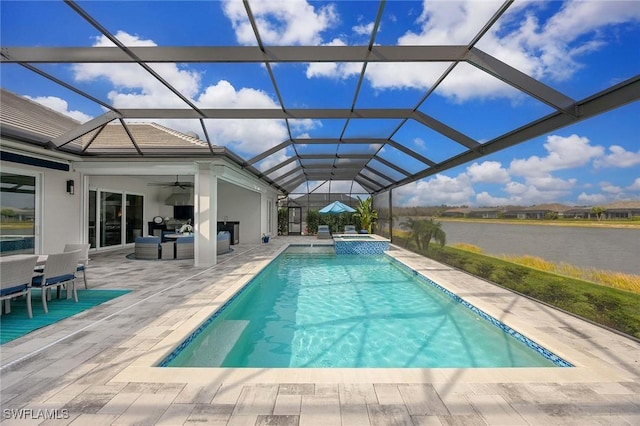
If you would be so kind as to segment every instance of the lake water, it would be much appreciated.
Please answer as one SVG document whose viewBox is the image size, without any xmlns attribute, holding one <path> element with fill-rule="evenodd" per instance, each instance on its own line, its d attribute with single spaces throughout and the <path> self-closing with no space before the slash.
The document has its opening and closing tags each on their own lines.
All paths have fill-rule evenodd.
<svg viewBox="0 0 640 426">
<path fill-rule="evenodd" d="M 441 221 L 442 227 L 446 233 L 447 245 L 464 242 L 480 247 L 489 255 L 532 255 L 551 261 L 562 262 L 581 267 L 591 267 L 604 270 L 640 275 L 640 229 L 593 228 L 564 226 L 522 225 L 486 223 L 451 222 Z"/>
</svg>

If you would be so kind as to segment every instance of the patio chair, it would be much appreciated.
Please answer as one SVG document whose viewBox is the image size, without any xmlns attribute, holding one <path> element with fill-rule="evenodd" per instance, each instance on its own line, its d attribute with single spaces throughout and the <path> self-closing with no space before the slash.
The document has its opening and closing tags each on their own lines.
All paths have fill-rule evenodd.
<svg viewBox="0 0 640 426">
<path fill-rule="evenodd" d="M 148 236 L 146 237 L 136 237 L 135 242 L 135 259 L 159 259 L 161 237 Z"/>
<path fill-rule="evenodd" d="M 175 244 L 175 259 L 190 259 L 194 258 L 194 236 L 188 236 L 186 237 L 181 237 L 176 239 Z"/>
<path fill-rule="evenodd" d="M 48 255 L 44 269 L 42 274 L 32 278 L 32 287 L 40 287 L 42 295 L 42 303 L 44 312 L 48 313 L 47 299 L 50 299 L 50 290 L 54 288 L 58 289 L 58 297 L 60 297 L 60 291 L 63 287 L 66 288 L 66 293 L 67 299 L 73 295 L 74 301 L 78 303 L 78 298 L 75 283 L 75 276 L 80 258 L 81 250 L 74 250 L 76 251 L 65 252 Z"/>
<path fill-rule="evenodd" d="M 77 250 L 81 250 L 77 268 L 77 272 L 82 272 L 85 289 L 88 289 L 88 285 L 86 275 L 86 267 L 88 266 L 89 258 L 89 252 L 90 244 L 66 244 L 62 252 L 68 252 Z"/>
<path fill-rule="evenodd" d="M 356 229 L 355 225 L 345 225 L 344 229 L 344 233 L 347 234 L 356 234 L 358 233 Z"/>
<path fill-rule="evenodd" d="M 22 296 L 26 297 L 27 312 L 29 318 L 33 318 L 31 302 L 31 282 L 35 265 L 38 258 L 37 254 L 32 256 L 21 256 L 18 258 L 4 257 L 0 258 L 0 263 L 2 271 L 0 275 L 0 301 L 4 300 L 5 308 L 5 313 L 10 313 L 11 308 L 10 305 L 12 299 Z"/>
<path fill-rule="evenodd" d="M 318 239 L 329 239 L 331 238 L 331 234 L 328 225 L 318 225 L 318 229 L 317 236 Z"/>
</svg>

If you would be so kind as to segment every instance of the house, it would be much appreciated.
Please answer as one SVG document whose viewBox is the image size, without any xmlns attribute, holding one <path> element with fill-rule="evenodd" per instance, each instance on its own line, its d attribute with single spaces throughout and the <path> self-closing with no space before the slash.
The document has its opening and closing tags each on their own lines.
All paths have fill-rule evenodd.
<svg viewBox="0 0 640 426">
<path fill-rule="evenodd" d="M 441 214 L 442 217 L 455 218 L 463 218 L 470 214 L 471 210 L 470 208 L 453 208 L 443 211 Z"/>
<path fill-rule="evenodd" d="M 633 201 L 632 199 L 628 201 L 620 201 L 607 204 L 602 206 L 605 210 L 605 215 L 606 219 L 630 219 L 634 217 L 640 217 L 640 200 Z"/>
<path fill-rule="evenodd" d="M 468 213 L 468 217 L 475 218 L 492 219 L 496 219 L 501 217 L 504 212 L 504 208 L 495 207 L 491 208 L 474 208 Z"/>
<path fill-rule="evenodd" d="M 16 238 L 32 239 L 34 252 L 39 253 L 61 251 L 65 243 L 90 242 L 94 251 L 132 246 L 136 236 L 149 234 L 154 218 L 173 220 L 174 226 L 191 217 L 195 230 L 195 264 L 203 266 L 216 264 L 216 238 L 218 223 L 227 222 L 239 223 L 239 242 L 258 243 L 263 233 L 275 233 L 277 225 L 277 201 L 279 190 L 242 165 L 244 161 L 226 148 L 210 145 L 194 135 L 187 135 L 154 123 L 106 122 L 94 130 L 86 131 L 83 124 L 34 102 L 3 89 L 1 93 L 0 126 L 0 152 L 2 188 L 2 209 L 33 210 L 29 226 L 16 233 Z"/>
<path fill-rule="evenodd" d="M 564 212 L 564 218 L 569 219 L 591 219 L 595 216 L 592 213 L 592 207 L 588 206 L 578 206 L 576 207 L 572 207 L 568 209 Z"/>
<path fill-rule="evenodd" d="M 564 212 L 570 208 L 566 205 L 555 203 L 543 204 L 521 208 L 512 208 L 505 211 L 504 214 L 505 218 L 528 219 L 535 219 L 539 220 L 544 219 L 551 214 L 556 214 L 560 216 L 564 215 Z"/>
</svg>

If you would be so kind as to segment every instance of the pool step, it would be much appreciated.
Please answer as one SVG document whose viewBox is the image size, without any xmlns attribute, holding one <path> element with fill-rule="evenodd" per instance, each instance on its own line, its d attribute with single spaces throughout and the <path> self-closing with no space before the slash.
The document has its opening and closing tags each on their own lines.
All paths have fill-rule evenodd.
<svg viewBox="0 0 640 426">
<path fill-rule="evenodd" d="M 212 360 L 212 365 L 221 365 L 238 340 L 241 335 L 249 324 L 249 320 L 226 320 L 214 329 L 209 337 L 214 342 L 216 342 L 216 350 L 209 354 L 208 358 Z"/>
</svg>

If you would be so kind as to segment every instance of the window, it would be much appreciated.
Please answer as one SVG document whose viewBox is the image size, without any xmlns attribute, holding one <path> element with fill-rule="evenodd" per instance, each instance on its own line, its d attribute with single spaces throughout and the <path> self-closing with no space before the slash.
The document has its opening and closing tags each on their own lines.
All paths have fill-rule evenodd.
<svg viewBox="0 0 640 426">
<path fill-rule="evenodd" d="M 22 253 L 35 253 L 36 198 L 36 176 L 31 176 L 1 172 L 0 177 L 0 256 Z"/>
</svg>

